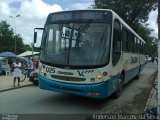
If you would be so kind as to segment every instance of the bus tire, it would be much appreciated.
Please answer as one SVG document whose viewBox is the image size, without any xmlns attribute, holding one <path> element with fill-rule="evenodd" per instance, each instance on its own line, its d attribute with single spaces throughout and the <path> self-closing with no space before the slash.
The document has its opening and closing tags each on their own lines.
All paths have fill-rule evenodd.
<svg viewBox="0 0 160 120">
<path fill-rule="evenodd" d="M 122 88 L 123 90 L 124 80 L 124 75 L 122 73 L 119 78 L 118 83 L 117 89 L 113 94 L 114 99 L 115 98 L 119 98 L 121 94 Z"/>
</svg>

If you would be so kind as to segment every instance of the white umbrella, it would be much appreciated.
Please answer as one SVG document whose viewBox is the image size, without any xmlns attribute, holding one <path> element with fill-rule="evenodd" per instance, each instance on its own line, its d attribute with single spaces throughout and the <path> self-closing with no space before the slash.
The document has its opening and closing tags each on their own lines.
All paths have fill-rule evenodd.
<svg viewBox="0 0 160 120">
<path fill-rule="evenodd" d="M 16 56 L 18 57 L 23 57 L 32 56 L 32 51 L 27 51 L 22 53 L 18 55 Z M 33 55 L 36 55 L 40 53 L 41 52 L 33 52 Z"/>
</svg>

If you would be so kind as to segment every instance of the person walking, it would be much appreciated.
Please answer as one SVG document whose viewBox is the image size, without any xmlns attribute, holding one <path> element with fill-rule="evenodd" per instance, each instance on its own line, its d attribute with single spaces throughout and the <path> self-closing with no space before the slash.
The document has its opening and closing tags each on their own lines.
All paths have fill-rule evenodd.
<svg viewBox="0 0 160 120">
<path fill-rule="evenodd" d="M 14 82 L 13 87 L 15 87 L 15 83 L 17 78 L 18 80 L 18 86 L 20 86 L 20 82 L 21 72 L 21 64 L 19 60 L 20 59 L 16 59 L 16 63 L 15 61 L 13 64 L 14 69 L 13 74 L 14 79 L 13 84 Z"/>
<path fill-rule="evenodd" d="M 155 57 L 155 60 L 158 65 L 158 57 Z"/>
</svg>

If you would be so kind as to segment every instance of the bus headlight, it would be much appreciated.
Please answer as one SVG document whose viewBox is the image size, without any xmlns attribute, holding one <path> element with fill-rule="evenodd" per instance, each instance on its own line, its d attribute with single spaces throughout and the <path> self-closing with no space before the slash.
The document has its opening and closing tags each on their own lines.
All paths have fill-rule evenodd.
<svg viewBox="0 0 160 120">
<path fill-rule="evenodd" d="M 44 71 L 45 70 L 41 69 L 41 73 L 44 73 Z"/>
<path fill-rule="evenodd" d="M 91 80 L 90 78 L 91 82 L 95 82 L 95 78 L 91 78 Z"/>
<path fill-rule="evenodd" d="M 102 79 L 102 75 L 98 75 L 97 74 L 96 79 L 101 80 Z"/>
<path fill-rule="evenodd" d="M 45 75 L 43 76 L 47 77 L 47 73 L 42 69 L 40 70 L 40 74 Z"/>
</svg>

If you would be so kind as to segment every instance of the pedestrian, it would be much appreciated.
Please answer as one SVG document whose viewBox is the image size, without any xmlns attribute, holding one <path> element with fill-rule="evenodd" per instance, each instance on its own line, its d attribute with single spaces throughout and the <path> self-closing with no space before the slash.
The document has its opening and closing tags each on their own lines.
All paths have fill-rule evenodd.
<svg viewBox="0 0 160 120">
<path fill-rule="evenodd" d="M 158 57 L 155 57 L 155 60 L 158 65 Z"/>
<path fill-rule="evenodd" d="M 16 59 L 16 62 L 13 63 L 13 69 L 14 67 L 13 75 L 14 79 L 13 84 L 14 82 L 13 87 L 15 87 L 15 83 L 17 78 L 18 80 L 18 86 L 20 86 L 20 82 L 21 72 L 21 64 L 19 60 L 20 59 Z"/>
<path fill-rule="evenodd" d="M 32 69 L 35 69 L 36 64 L 33 58 L 32 59 Z"/>
</svg>

